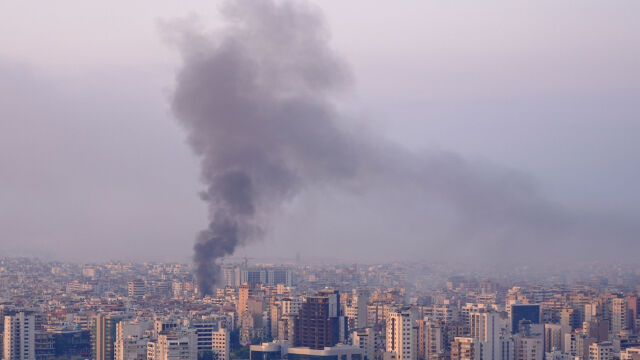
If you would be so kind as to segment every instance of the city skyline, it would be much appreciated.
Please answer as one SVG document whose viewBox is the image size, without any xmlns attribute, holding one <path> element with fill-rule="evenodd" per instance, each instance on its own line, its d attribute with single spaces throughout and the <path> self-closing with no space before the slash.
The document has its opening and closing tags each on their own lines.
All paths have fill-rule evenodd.
<svg viewBox="0 0 640 360">
<path fill-rule="evenodd" d="M 344 356 L 349 360 L 383 360 L 391 358 L 410 360 L 636 360 L 640 352 L 640 273 L 637 266 L 615 266 L 591 264 L 587 267 L 570 264 L 548 269 L 546 274 L 537 274 L 526 266 L 508 271 L 466 271 L 447 265 L 397 262 L 365 265 L 255 264 L 249 259 L 224 265 L 215 292 L 206 294 L 198 285 L 192 264 L 162 263 L 128 263 L 80 264 L 42 261 L 37 259 L 0 257 L 0 353 L 4 360 L 224 360 L 247 359 L 297 360 L 330 360 Z"/>
<path fill-rule="evenodd" d="M 640 360 L 640 41 L 640 0 L 434 1 L 373 2 L 364 0 L 154 0 L 94 2 L 79 0 L 54 1 L 0 1 L 0 360 Z"/>
</svg>

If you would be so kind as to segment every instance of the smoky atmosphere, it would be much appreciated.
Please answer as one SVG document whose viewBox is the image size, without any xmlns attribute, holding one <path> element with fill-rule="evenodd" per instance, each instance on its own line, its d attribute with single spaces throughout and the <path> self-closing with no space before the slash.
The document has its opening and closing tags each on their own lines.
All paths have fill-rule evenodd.
<svg viewBox="0 0 640 360">
<path fill-rule="evenodd" d="M 66 261 L 173 261 L 193 264 L 199 290 L 207 295 L 216 287 L 222 262 L 231 257 L 351 261 L 433 261 L 474 264 L 546 264 L 572 261 L 633 262 L 640 250 L 640 42 L 639 1 L 575 1 L 403 2 L 333 1 L 150 1 L 93 3 L 74 0 L 54 3 L 30 1 L 0 2 L 0 254 Z"/>
</svg>

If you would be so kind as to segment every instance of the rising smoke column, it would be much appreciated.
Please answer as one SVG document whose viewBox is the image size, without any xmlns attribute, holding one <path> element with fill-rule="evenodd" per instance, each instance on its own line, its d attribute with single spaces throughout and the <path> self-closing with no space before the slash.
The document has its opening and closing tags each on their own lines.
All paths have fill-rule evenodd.
<svg viewBox="0 0 640 360">
<path fill-rule="evenodd" d="M 383 199 L 375 205 L 380 219 L 394 227 L 409 217 L 418 217 L 415 238 L 424 238 L 439 256 L 466 256 L 499 261 L 531 261 L 551 247 L 558 252 L 573 250 L 572 244 L 596 243 L 611 234 L 622 237 L 608 224 L 592 226 L 593 221 L 568 213 L 541 195 L 528 176 L 485 163 L 472 163 L 453 153 L 443 152 L 412 153 L 402 147 L 368 135 L 346 131 L 334 104 L 342 89 L 349 85 L 350 76 L 343 63 L 327 46 L 328 36 L 319 12 L 302 2 L 276 2 L 269 0 L 241 0 L 228 3 L 222 11 L 226 25 L 210 34 L 197 29 L 174 26 L 174 42 L 179 46 L 184 63 L 178 75 L 172 106 L 175 115 L 187 131 L 190 144 L 201 160 L 201 175 L 206 188 L 201 195 L 209 207 L 209 225 L 196 238 L 194 260 L 199 288 L 203 294 L 211 294 L 219 273 L 218 259 L 234 253 L 237 246 L 261 237 L 265 227 L 284 203 L 304 191 L 326 185 L 344 189 L 358 189 L 360 193 Z M 636 236 L 635 228 L 626 232 Z"/>
<path fill-rule="evenodd" d="M 203 295 L 212 292 L 219 270 L 217 260 L 233 253 L 238 245 L 260 236 L 263 223 L 278 206 L 310 183 L 350 177 L 355 172 L 356 164 L 349 140 L 335 123 L 336 115 L 331 96 L 346 84 L 347 75 L 341 62 L 327 47 L 328 36 L 318 13 L 303 3 L 244 0 L 229 2 L 221 11 L 227 22 L 223 29 L 210 34 L 181 28 L 177 42 L 185 62 L 178 76 L 172 106 L 175 115 L 187 130 L 190 144 L 201 159 L 202 179 L 207 186 L 201 197 L 208 203 L 210 223 L 198 236 L 194 247 L 197 283 Z"/>
</svg>

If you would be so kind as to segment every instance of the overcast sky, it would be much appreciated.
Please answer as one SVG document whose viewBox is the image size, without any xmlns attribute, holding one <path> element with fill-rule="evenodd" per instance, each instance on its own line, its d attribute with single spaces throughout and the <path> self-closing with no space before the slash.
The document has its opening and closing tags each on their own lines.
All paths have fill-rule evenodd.
<svg viewBox="0 0 640 360">
<path fill-rule="evenodd" d="M 472 162 L 489 163 L 523 173 L 548 200 L 570 210 L 633 223 L 640 213 L 640 29 L 638 1 L 456 1 L 418 1 L 388 2 L 315 0 L 314 4 L 323 11 L 331 35 L 330 46 L 349 64 L 354 83 L 343 99 L 344 113 L 390 141 L 414 151 L 452 151 Z M 29 255 L 79 261 L 119 259 L 187 261 L 191 256 L 194 236 L 207 222 L 206 206 L 200 199 L 199 165 L 185 141 L 186 135 L 171 113 L 169 101 L 181 61 L 178 51 L 167 43 L 160 28 L 175 19 L 198 17 L 208 29 L 222 26 L 217 1 L 112 1 L 95 3 L 77 0 L 56 2 L 26 1 L 0 1 L 0 254 Z M 285 206 L 262 241 L 242 249 L 238 255 L 327 256 L 370 258 L 433 258 L 434 247 L 416 218 L 386 232 L 369 225 L 381 210 L 382 199 L 344 199 L 339 193 L 310 193 Z M 351 210 L 364 212 L 353 218 L 343 216 Z M 640 248 L 632 243 L 632 249 L 620 249 L 620 256 Z M 371 241 L 378 235 L 394 241 Z M 393 220 L 380 226 L 392 228 Z"/>
</svg>

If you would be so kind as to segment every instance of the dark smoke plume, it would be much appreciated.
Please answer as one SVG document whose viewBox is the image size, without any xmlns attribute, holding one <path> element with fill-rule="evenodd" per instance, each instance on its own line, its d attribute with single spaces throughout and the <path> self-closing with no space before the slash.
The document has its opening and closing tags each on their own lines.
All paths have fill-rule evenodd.
<svg viewBox="0 0 640 360">
<path fill-rule="evenodd" d="M 187 131 L 190 144 L 201 159 L 202 176 L 206 189 L 201 196 L 209 205 L 210 224 L 196 238 L 194 258 L 199 289 L 204 294 L 212 293 L 219 271 L 218 260 L 233 253 L 238 245 L 260 237 L 266 224 L 282 204 L 306 189 L 323 185 L 370 192 L 380 191 L 400 196 L 400 202 L 420 204 L 411 208 L 423 214 L 428 228 L 444 221 L 452 230 L 450 235 L 466 240 L 456 242 L 459 249 L 467 246 L 481 256 L 483 246 L 473 247 L 470 243 L 489 244 L 494 255 L 513 247 L 513 239 L 519 239 L 518 251 L 526 257 L 537 248 L 546 246 L 542 242 L 572 237 L 573 219 L 539 195 L 527 178 L 511 171 L 467 162 L 455 154 L 441 153 L 415 154 L 371 136 L 346 130 L 336 108 L 336 98 L 349 83 L 350 77 L 345 65 L 328 47 L 328 34 L 318 12 L 303 2 L 276 2 L 269 0 L 242 0 L 229 3 L 221 10 L 226 20 L 225 26 L 211 33 L 191 28 L 174 27 L 175 41 L 183 54 L 184 64 L 178 75 L 172 106 L 176 116 Z M 380 209 L 383 217 L 389 209 Z M 391 210 L 402 211 L 403 205 Z"/>
<path fill-rule="evenodd" d="M 178 76 L 173 102 L 174 113 L 188 131 L 190 142 L 196 153 L 202 157 L 202 179 L 208 187 L 201 197 L 209 204 L 210 224 L 196 239 L 195 250 L 196 276 L 200 290 L 205 294 L 211 292 L 218 274 L 217 260 L 233 253 L 237 246 L 260 235 L 262 221 L 284 200 L 293 196 L 304 186 L 310 183 L 353 176 L 356 163 L 350 149 L 350 139 L 337 128 L 335 111 L 330 98 L 333 92 L 346 84 L 346 73 L 342 63 L 327 47 L 327 35 L 321 19 L 316 12 L 302 4 L 247 1 L 230 2 L 222 11 L 228 23 L 225 28 L 212 34 L 204 34 L 188 30 L 182 32 L 178 41 L 184 57 L 184 65 Z"/>
</svg>

